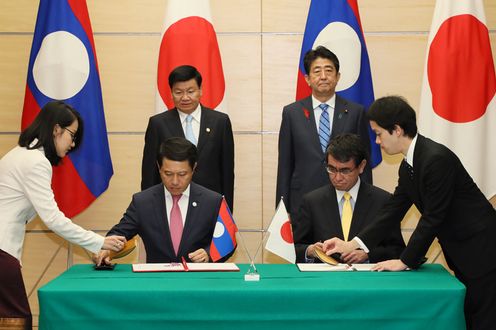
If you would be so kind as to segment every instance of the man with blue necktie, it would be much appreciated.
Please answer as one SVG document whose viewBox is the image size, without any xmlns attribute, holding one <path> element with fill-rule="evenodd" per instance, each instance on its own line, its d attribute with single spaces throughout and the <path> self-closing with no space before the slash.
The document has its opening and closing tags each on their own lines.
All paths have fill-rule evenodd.
<svg viewBox="0 0 496 330">
<path fill-rule="evenodd" d="M 370 144 L 368 130 L 368 124 L 363 106 L 340 97 L 334 93 L 340 77 L 339 68 L 339 60 L 335 54 L 323 46 L 320 46 L 307 52 L 304 57 L 305 79 L 312 91 L 312 95 L 284 107 L 279 135 L 277 184 L 276 195 L 276 206 L 282 197 L 287 208 L 292 216 L 296 215 L 301 203 L 303 195 L 328 183 L 325 152 L 330 139 L 334 136 L 344 133 L 353 133 L 359 135 L 370 154 Z M 372 183 L 372 172 L 368 163 L 360 179 L 368 183 Z"/>
<path fill-rule="evenodd" d="M 200 73 L 195 67 L 188 65 L 183 65 L 174 69 L 169 76 L 169 83 L 175 108 L 161 113 L 151 117 L 146 130 L 142 164 L 142 174 L 141 189 L 144 190 L 161 182 L 156 159 L 160 144 L 168 138 L 173 137 L 184 137 L 198 147 L 198 163 L 193 177 L 193 181 L 224 196 L 231 210 L 233 209 L 234 178 L 234 141 L 231 123 L 227 114 L 207 108 L 200 104 L 200 99 L 202 95 L 202 77 Z"/>
</svg>

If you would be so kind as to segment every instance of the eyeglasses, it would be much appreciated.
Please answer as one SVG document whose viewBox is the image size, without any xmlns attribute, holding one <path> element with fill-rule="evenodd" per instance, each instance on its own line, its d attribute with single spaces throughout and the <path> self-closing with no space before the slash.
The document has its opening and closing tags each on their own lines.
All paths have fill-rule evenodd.
<svg viewBox="0 0 496 330">
<path fill-rule="evenodd" d="M 349 168 L 343 168 L 339 169 L 329 165 L 326 167 L 327 172 L 331 174 L 336 175 L 339 173 L 343 175 L 348 175 L 352 173 L 357 167 Z"/>
<path fill-rule="evenodd" d="M 65 127 L 63 128 L 67 131 L 68 131 L 72 138 L 72 142 L 75 142 L 76 140 L 76 133 Z"/>
<path fill-rule="evenodd" d="M 195 97 L 200 90 L 201 89 L 191 89 L 187 90 L 173 90 L 172 92 L 172 96 L 173 94 L 174 98 L 180 99 L 185 96 L 189 97 L 187 98 L 191 98 Z"/>
</svg>

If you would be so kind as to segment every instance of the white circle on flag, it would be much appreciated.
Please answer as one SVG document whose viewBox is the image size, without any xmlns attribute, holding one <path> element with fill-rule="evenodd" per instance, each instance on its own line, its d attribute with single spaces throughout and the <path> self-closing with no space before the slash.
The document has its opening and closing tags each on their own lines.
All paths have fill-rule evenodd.
<svg viewBox="0 0 496 330">
<path fill-rule="evenodd" d="M 225 227 L 221 222 L 217 222 L 215 227 L 213 236 L 214 238 L 218 238 L 222 236 L 223 235 L 225 231 Z"/>
<path fill-rule="evenodd" d="M 361 43 L 359 38 L 354 29 L 346 23 L 340 22 L 332 22 L 325 27 L 318 35 L 313 45 L 313 49 L 320 45 L 324 46 L 333 52 L 339 58 L 341 76 L 336 88 L 336 91 L 340 91 L 345 90 L 354 85 L 360 75 L 361 63 Z"/>
<path fill-rule="evenodd" d="M 33 66 L 33 78 L 38 89 L 45 95 L 53 99 L 65 100 L 71 97 L 78 93 L 85 85 L 89 76 L 89 59 L 87 51 L 81 40 L 74 35 L 66 31 L 56 31 L 45 36 L 43 40 Z"/>
</svg>

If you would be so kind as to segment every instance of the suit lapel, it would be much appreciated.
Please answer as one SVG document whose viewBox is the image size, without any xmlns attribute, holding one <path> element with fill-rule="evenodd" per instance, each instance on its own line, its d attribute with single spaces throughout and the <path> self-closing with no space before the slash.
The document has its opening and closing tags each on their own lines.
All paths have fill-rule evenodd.
<svg viewBox="0 0 496 330">
<path fill-rule="evenodd" d="M 327 192 L 324 198 L 322 205 L 322 214 L 327 215 L 325 220 L 328 225 L 329 231 L 334 237 L 334 233 L 340 233 L 340 237 L 342 240 L 344 236 L 342 230 L 339 211 L 339 206 L 337 202 L 337 197 L 336 192 L 333 186 L 329 184 L 328 187 Z M 332 219 L 337 219 L 336 221 Z"/>
<path fill-rule="evenodd" d="M 369 186 L 365 183 L 361 181 L 358 193 L 357 198 L 353 212 L 352 221 L 349 234 L 349 238 L 355 237 L 359 233 L 358 228 L 363 228 L 362 222 L 367 218 L 367 214 L 372 202 L 371 196 L 371 191 Z"/>
<path fill-rule="evenodd" d="M 212 110 L 201 106 L 201 115 L 199 135 L 198 143 L 197 147 L 198 151 L 200 154 L 205 144 L 207 144 L 207 143 L 211 136 L 213 127 L 214 127 L 213 123 L 213 119 L 211 115 L 210 111 L 214 111 Z"/>
<path fill-rule="evenodd" d="M 155 211 L 155 221 L 159 222 L 159 228 L 163 229 L 161 235 L 163 239 L 164 244 L 163 249 L 170 251 L 174 251 L 170 233 L 168 217 L 165 201 L 164 185 L 159 185 L 153 195 L 154 197 L 152 202 L 152 206 Z"/>
<path fill-rule="evenodd" d="M 172 133 L 171 136 L 185 137 L 184 132 L 177 108 L 175 108 L 171 110 L 168 110 L 170 114 L 169 120 L 166 121 L 166 125 L 167 125 L 171 133 Z M 164 141 L 160 141 L 159 144 L 162 142 Z"/>
<path fill-rule="evenodd" d="M 316 124 L 316 120 L 313 108 L 312 100 L 311 96 L 304 99 L 300 100 L 300 104 L 302 108 L 301 118 L 303 118 L 305 125 L 305 130 L 307 131 L 307 135 L 310 136 L 309 142 L 310 142 L 309 146 L 312 148 L 317 149 L 323 156 L 323 152 L 321 147 Z"/>
<path fill-rule="evenodd" d="M 347 108 L 347 101 L 344 99 L 336 95 L 335 107 L 333 117 L 332 130 L 331 135 L 331 139 L 335 136 L 341 133 L 343 133 L 345 125 L 347 118 L 348 111 Z"/>
<path fill-rule="evenodd" d="M 194 183 L 192 181 L 190 184 L 190 196 L 188 202 L 188 209 L 183 231 L 180 244 L 178 251 L 178 255 L 183 255 L 183 251 L 188 245 L 187 239 L 191 236 L 191 232 L 194 227 L 195 223 L 199 216 L 198 212 L 199 208 L 199 202 L 201 194 L 196 188 Z"/>
</svg>

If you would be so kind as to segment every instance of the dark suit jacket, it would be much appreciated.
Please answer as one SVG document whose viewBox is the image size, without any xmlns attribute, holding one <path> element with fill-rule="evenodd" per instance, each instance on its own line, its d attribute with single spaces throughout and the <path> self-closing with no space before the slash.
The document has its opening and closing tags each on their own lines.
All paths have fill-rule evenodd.
<svg viewBox="0 0 496 330">
<path fill-rule="evenodd" d="M 328 184 L 309 193 L 304 196 L 299 215 L 292 222 L 297 262 L 305 262 L 305 251 L 309 245 L 319 241 L 323 241 L 333 237 L 344 238 L 342 230 L 341 222 L 337 200 L 336 191 L 332 185 Z M 354 237 L 368 224 L 374 219 L 374 217 L 385 203 L 390 198 L 391 194 L 379 188 L 363 182 L 361 182 L 353 212 L 352 221 L 349 234 L 350 239 Z M 369 252 L 369 262 L 375 262 L 391 259 L 398 259 L 405 246 L 404 241 L 402 237 L 399 223 L 394 227 L 380 244 Z"/>
<path fill-rule="evenodd" d="M 496 212 L 492 206 L 476 185 L 456 155 L 446 147 L 418 134 L 413 160 L 413 176 L 409 174 L 405 160 L 401 165 L 399 171 L 399 181 L 392 198 L 385 206 L 373 223 L 357 236 L 369 247 L 375 246 L 388 230 L 399 223 L 411 205 L 415 205 L 422 215 L 400 259 L 411 268 L 417 268 L 421 259 L 425 254 L 435 237 L 438 238 L 449 266 L 454 270 L 456 275 L 468 278 L 476 278 L 486 274 L 496 268 Z"/>
<path fill-rule="evenodd" d="M 307 97 L 284 107 L 279 135 L 279 149 L 276 196 L 276 206 L 282 195 L 285 204 L 291 215 L 295 216 L 304 194 L 329 183 L 329 178 L 325 168 L 327 161 L 320 145 L 312 103 L 312 97 Z M 370 151 L 370 143 L 368 131 L 368 123 L 365 117 L 364 108 L 360 105 L 344 99 L 336 95 L 336 101 L 333 119 L 331 137 L 343 133 L 354 133 L 360 135 L 364 144 Z M 372 174 L 368 163 L 361 177 L 364 182 L 372 183 Z"/>
<path fill-rule="evenodd" d="M 187 254 L 203 247 L 209 254 L 209 249 L 217 219 L 221 202 L 222 196 L 214 192 L 192 182 L 190 186 L 190 194 L 188 210 L 184 226 L 183 233 L 177 256 L 175 254 L 170 234 L 168 222 L 168 215 L 166 209 L 164 188 L 163 184 L 159 184 L 133 195 L 131 203 L 119 223 L 110 230 L 107 235 L 124 235 L 128 240 L 137 234 L 142 238 L 146 251 L 147 263 L 158 263 L 181 262 L 181 256 L 190 261 Z"/>
<path fill-rule="evenodd" d="M 198 163 L 193 177 L 193 181 L 224 196 L 231 210 L 233 209 L 234 171 L 234 143 L 231 123 L 228 115 L 202 106 L 198 144 Z M 177 109 L 172 109 L 151 117 L 146 130 L 142 164 L 142 176 L 141 189 L 143 190 L 161 182 L 156 160 L 160 145 L 164 140 L 170 137 L 185 137 Z"/>
</svg>

